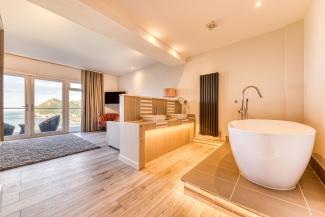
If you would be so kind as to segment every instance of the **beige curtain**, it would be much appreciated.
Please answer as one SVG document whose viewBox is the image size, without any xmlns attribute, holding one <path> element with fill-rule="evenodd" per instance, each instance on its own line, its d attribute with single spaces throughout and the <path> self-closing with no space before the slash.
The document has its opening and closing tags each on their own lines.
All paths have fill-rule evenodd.
<svg viewBox="0 0 325 217">
<path fill-rule="evenodd" d="M 4 62 L 4 31 L 2 27 L 2 23 L 1 18 L 0 16 L 0 141 L 3 141 L 4 139 L 3 119 L 3 80 Z"/>
<path fill-rule="evenodd" d="M 103 74 L 85 70 L 82 70 L 81 77 L 83 89 L 83 105 L 82 132 L 90 132 L 99 130 L 98 121 L 99 116 L 104 113 L 104 95 Z"/>
</svg>

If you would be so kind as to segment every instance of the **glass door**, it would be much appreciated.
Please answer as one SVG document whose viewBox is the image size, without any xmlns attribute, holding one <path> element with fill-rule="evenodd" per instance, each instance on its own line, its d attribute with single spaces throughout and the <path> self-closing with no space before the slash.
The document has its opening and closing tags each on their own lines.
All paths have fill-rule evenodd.
<svg viewBox="0 0 325 217">
<path fill-rule="evenodd" d="M 16 137 L 21 137 L 29 134 L 29 130 L 27 122 L 28 118 L 28 106 L 26 92 L 26 79 L 24 76 L 8 75 L 4 75 L 3 85 L 4 97 L 4 135 L 6 139 Z"/>
<path fill-rule="evenodd" d="M 41 79 L 36 79 L 36 77 L 33 81 L 34 85 L 34 98 L 32 106 L 33 116 L 33 132 L 36 134 L 47 134 L 54 133 L 59 131 L 63 131 L 63 89 L 63 85 L 61 81 L 57 81 Z"/>
<path fill-rule="evenodd" d="M 71 82 L 69 84 L 69 132 L 79 132 L 81 129 L 81 104 L 82 100 L 81 83 Z"/>
<path fill-rule="evenodd" d="M 56 134 L 64 132 L 76 132 L 80 131 L 81 123 L 81 111 L 82 93 L 81 84 L 77 82 L 51 80 L 49 79 L 35 77 L 31 75 L 18 75 L 9 73 L 4 75 L 4 131 L 5 139 L 8 140 L 25 137 Z"/>
</svg>

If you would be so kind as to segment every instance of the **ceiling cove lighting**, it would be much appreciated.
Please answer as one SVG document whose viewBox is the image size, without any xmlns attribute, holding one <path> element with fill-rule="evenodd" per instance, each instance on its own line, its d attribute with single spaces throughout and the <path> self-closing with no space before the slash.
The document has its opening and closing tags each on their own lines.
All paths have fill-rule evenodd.
<svg viewBox="0 0 325 217">
<path fill-rule="evenodd" d="M 150 34 L 146 34 L 144 37 L 148 42 L 154 45 L 159 48 L 161 48 L 168 52 L 169 54 L 178 59 L 182 59 L 181 58 L 179 54 L 175 49 L 171 48 L 169 48 L 161 44 L 161 43 L 157 38 Z"/>
<path fill-rule="evenodd" d="M 169 53 L 176 58 L 179 58 L 179 54 L 178 54 L 176 50 L 175 52 L 175 50 L 171 48 L 170 50 L 169 48 Z"/>
<path fill-rule="evenodd" d="M 159 41 L 152 35 L 151 34 L 147 34 L 145 37 L 146 40 L 157 47 L 161 47 L 159 45 Z"/>
<path fill-rule="evenodd" d="M 257 1 L 255 5 L 256 8 L 260 8 L 262 5 L 262 1 Z"/>
</svg>

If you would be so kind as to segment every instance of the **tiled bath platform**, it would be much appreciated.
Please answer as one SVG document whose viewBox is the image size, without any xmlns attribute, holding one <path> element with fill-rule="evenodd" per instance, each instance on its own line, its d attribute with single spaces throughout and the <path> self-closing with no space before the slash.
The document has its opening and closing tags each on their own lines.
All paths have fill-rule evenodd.
<svg viewBox="0 0 325 217">
<path fill-rule="evenodd" d="M 237 214 L 244 216 L 260 216 L 283 217 L 325 217 L 325 188 L 324 186 L 309 165 L 298 185 L 295 189 L 288 191 L 280 191 L 264 188 L 250 182 L 240 175 L 231 152 L 229 144 L 223 145 L 185 175 L 182 179 L 185 184 L 185 192 L 193 196 L 197 196 L 198 198 L 207 200 L 207 202 L 221 206 Z"/>
</svg>

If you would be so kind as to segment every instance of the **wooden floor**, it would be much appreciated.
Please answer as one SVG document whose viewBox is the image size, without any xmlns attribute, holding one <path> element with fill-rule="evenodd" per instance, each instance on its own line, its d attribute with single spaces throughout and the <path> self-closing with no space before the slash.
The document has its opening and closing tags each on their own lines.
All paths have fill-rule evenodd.
<svg viewBox="0 0 325 217">
<path fill-rule="evenodd" d="M 118 151 L 107 146 L 104 133 L 81 134 L 81 136 L 86 139 L 103 147 L 102 148 L 21 168 L 0 172 L 0 181 L 3 185 L 3 191 L 0 201 L 0 216 L 24 217 L 31 216 L 130 216 L 146 216 L 150 217 L 157 216 L 187 216 L 218 217 L 233 216 L 224 210 L 210 207 L 204 203 L 184 194 L 183 189 L 183 184 L 180 179 L 188 171 L 216 149 L 208 146 L 194 144 L 188 145 L 153 162 L 145 170 L 137 171 L 118 160 Z"/>
</svg>

